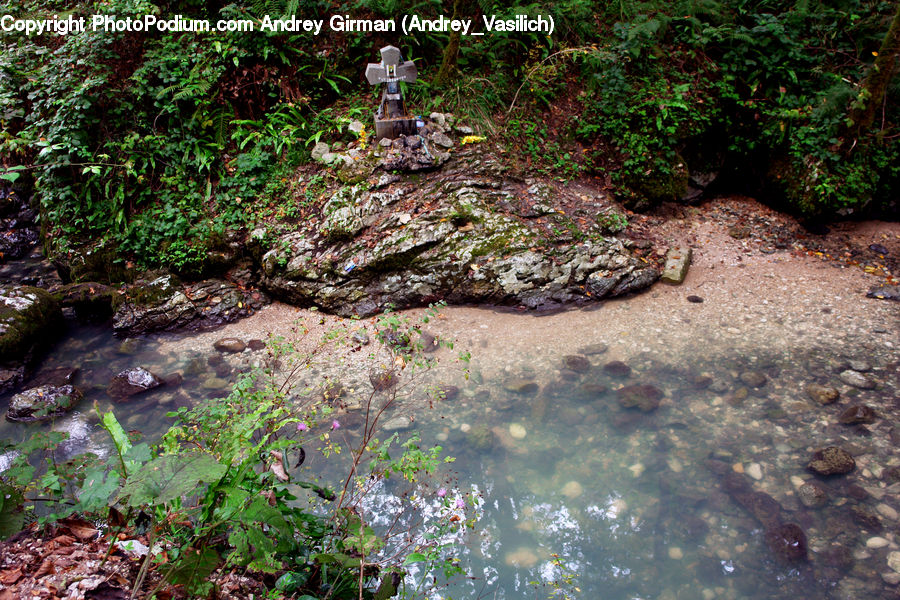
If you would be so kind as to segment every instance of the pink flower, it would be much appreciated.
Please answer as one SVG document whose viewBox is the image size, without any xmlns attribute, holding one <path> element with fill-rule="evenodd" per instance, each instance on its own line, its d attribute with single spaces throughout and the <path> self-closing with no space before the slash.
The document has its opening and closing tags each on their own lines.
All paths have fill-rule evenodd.
<svg viewBox="0 0 900 600">
<path fill-rule="evenodd" d="M 333 420 L 331 428 L 333 430 L 339 429 L 341 427 L 340 423 L 336 420 Z"/>
<path fill-rule="evenodd" d="M 308 430 L 308 426 L 305 422 L 301 422 L 297 424 L 297 430 L 301 432 L 306 431 Z"/>
<path fill-rule="evenodd" d="M 465 503 L 463 499 L 461 498 L 457 498 L 455 505 L 456 509 L 462 509 L 465 507 Z"/>
<path fill-rule="evenodd" d="M 446 496 L 447 492 L 448 491 L 444 488 L 441 488 L 436 491 L 437 496 L 442 498 Z"/>
</svg>

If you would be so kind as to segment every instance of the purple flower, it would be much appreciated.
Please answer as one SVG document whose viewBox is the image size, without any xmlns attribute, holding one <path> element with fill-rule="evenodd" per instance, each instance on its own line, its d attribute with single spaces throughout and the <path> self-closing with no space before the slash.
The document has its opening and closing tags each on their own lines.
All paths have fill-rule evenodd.
<svg viewBox="0 0 900 600">
<path fill-rule="evenodd" d="M 333 420 L 331 428 L 333 430 L 339 429 L 341 427 L 340 423 L 336 420 Z"/>
<path fill-rule="evenodd" d="M 448 491 L 444 488 L 439 488 L 436 493 L 438 497 L 442 498 L 446 496 L 447 492 Z"/>
<path fill-rule="evenodd" d="M 297 430 L 301 432 L 306 431 L 308 430 L 308 426 L 305 422 L 301 422 L 297 424 Z"/>
<path fill-rule="evenodd" d="M 465 507 L 465 503 L 463 499 L 461 498 L 457 498 L 455 505 L 456 509 L 462 509 Z"/>
</svg>

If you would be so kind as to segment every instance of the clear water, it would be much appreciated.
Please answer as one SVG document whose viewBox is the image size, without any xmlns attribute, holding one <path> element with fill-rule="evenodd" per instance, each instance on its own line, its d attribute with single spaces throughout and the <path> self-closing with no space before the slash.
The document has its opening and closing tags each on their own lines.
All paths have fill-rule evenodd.
<svg viewBox="0 0 900 600">
<path fill-rule="evenodd" d="M 574 598 L 633 599 L 885 597 L 895 589 L 891 553 L 900 551 L 896 536 L 900 498 L 892 467 L 900 467 L 892 436 L 899 396 L 897 311 L 885 303 L 859 313 L 832 302 L 835 310 L 822 313 L 820 302 L 762 303 L 720 319 L 694 306 L 651 310 L 672 300 L 663 294 L 545 317 L 460 308 L 447 310 L 429 329 L 457 340 L 456 349 L 437 352 L 445 366 L 430 374 L 427 381 L 459 386 L 459 396 L 430 407 L 419 392 L 404 397 L 384 418 L 411 417 L 425 444 L 441 444 L 455 460 L 453 472 L 419 490 L 421 509 L 432 519 L 440 518 L 436 488 L 448 487 L 450 496 L 476 494 L 479 524 L 459 540 L 462 563 L 470 575 L 432 593 L 433 598 L 544 598 L 561 589 Z M 263 359 L 263 352 L 227 356 L 217 375 L 212 340 L 232 334 L 246 340 L 289 329 L 283 308 L 273 309 L 213 334 L 143 338 L 127 349 L 103 327 L 72 329 L 41 368 L 78 366 L 85 399 L 77 411 L 51 425 L 74 434 L 69 451 L 89 449 L 102 454 L 107 442 L 96 426 L 95 401 L 100 412 L 113 408 L 126 426 L 153 438 L 167 428 L 166 412 L 204 397 L 221 396 L 236 373 Z M 764 525 L 723 486 L 723 469 L 779 503 L 781 521 L 799 524 L 808 538 L 809 561 L 785 564 L 766 546 Z M 802 506 L 796 490 L 801 481 L 814 479 L 805 467 L 814 448 L 839 444 L 856 457 L 857 469 L 849 475 L 818 481 L 828 493 L 828 504 L 815 510 Z M 120 370 L 140 365 L 164 377 L 180 372 L 184 380 L 115 405 L 104 392 L 110 378 Z M 339 361 L 327 361 L 303 375 L 310 385 L 332 376 L 351 389 L 366 390 L 365 349 Z M 615 389 L 630 384 L 651 384 L 663 393 L 658 409 L 647 413 L 621 407 Z M 861 402 L 876 408 L 880 418 L 864 430 L 836 423 L 845 406 Z M 865 361 L 878 388 L 862 391 L 842 383 L 837 376 L 852 361 Z M 843 393 L 838 404 L 821 407 L 808 398 L 803 388 L 811 382 L 832 384 Z M 580 374 L 563 368 L 563 357 L 599 342 L 609 346 L 604 353 L 588 355 L 589 371 Z M 397 490 L 391 484 L 373 490 L 367 503 L 384 514 Z M 348 442 L 360 428 L 359 411 L 338 414 Z M 503 385 L 516 377 L 535 382 L 539 391 L 527 395 L 509 391 Z M 18 440 L 38 426 L 3 423 L 0 436 Z M 473 353 L 468 380 L 452 363 L 458 349 Z M 627 379 L 610 375 L 602 367 L 613 359 L 625 362 L 632 370 Z M 323 461 L 311 455 L 304 476 L 321 475 Z M 746 383 L 741 376 L 750 372 L 766 377 L 761 388 Z M 867 522 L 852 511 L 875 516 Z"/>
</svg>

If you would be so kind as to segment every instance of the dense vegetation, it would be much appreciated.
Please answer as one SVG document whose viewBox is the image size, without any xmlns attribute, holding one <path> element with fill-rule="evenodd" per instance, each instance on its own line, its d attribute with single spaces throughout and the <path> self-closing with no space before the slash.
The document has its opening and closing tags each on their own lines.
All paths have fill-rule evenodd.
<svg viewBox="0 0 900 600">
<path fill-rule="evenodd" d="M 188 0 L 154 3 L 138 0 L 96 2 L 13 0 L 5 9 L 17 16 L 114 14 L 121 18 L 146 14 L 203 18 L 321 17 L 340 12 L 359 18 L 395 17 L 409 12 L 479 19 L 481 14 L 552 13 L 556 34 L 522 33 L 461 37 L 445 34 L 279 33 L 228 34 L 90 33 L 64 36 L 4 34 L 0 68 L 0 146 L 5 178 L 32 183 L 43 213 L 46 250 L 60 256 L 89 242 L 149 267 L 161 263 L 190 272 L 204 265 L 204 257 L 233 231 L 248 231 L 255 222 L 269 218 L 290 219 L 317 196 L 328 173 L 297 179 L 314 141 L 339 139 L 351 118 L 368 119 L 377 98 L 362 76 L 364 67 L 385 43 L 396 43 L 419 66 L 420 82 L 409 87 L 410 103 L 421 114 L 435 110 L 458 113 L 527 168 L 565 178 L 588 174 L 604 177 L 634 207 L 683 196 L 689 176 L 717 173 L 727 187 L 748 187 L 781 206 L 809 216 L 886 213 L 896 208 L 900 161 L 900 77 L 890 77 L 897 63 L 898 4 L 879 0 L 812 1 L 752 0 L 599 3 L 570 0 L 545 5 L 498 1 L 382 0 L 201 3 Z"/>
</svg>

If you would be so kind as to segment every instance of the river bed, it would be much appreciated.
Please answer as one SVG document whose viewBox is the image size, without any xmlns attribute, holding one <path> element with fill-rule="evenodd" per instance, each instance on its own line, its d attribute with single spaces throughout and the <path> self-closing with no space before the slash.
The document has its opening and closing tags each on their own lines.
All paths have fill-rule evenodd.
<svg viewBox="0 0 900 600">
<path fill-rule="evenodd" d="M 894 426 L 900 410 L 900 311 L 895 303 L 864 298 L 874 279 L 857 269 L 791 252 L 749 253 L 737 243 L 723 244 L 715 230 L 699 228 L 699 245 L 688 279 L 679 287 L 658 285 L 641 295 L 552 314 L 470 307 L 444 307 L 422 329 L 455 345 L 432 353 L 441 364 L 403 394 L 381 422 L 405 434 L 418 430 L 424 445 L 440 444 L 455 459 L 451 472 L 418 491 L 421 509 L 439 519 L 443 487 L 451 498 L 467 498 L 479 522 L 463 536 L 462 565 L 469 575 L 431 593 L 434 598 L 520 598 L 568 591 L 573 598 L 633 599 L 841 598 L 892 597 L 900 580 L 900 458 Z M 106 326 L 78 327 L 43 361 L 42 370 L 78 366 L 85 397 L 78 409 L 51 426 L 71 432 L 70 452 L 89 450 L 103 455 L 107 443 L 91 406 L 114 410 L 126 427 L 156 438 L 170 422 L 164 413 L 204 397 L 224 396 L 237 373 L 265 361 L 266 349 L 223 354 L 212 348 L 219 338 L 266 341 L 273 335 L 313 342 L 332 327 L 367 331 L 372 344 L 348 344 L 299 376 L 306 387 L 335 381 L 347 390 L 334 416 L 343 426 L 333 435 L 351 441 L 360 427 L 359 400 L 369 398 L 371 364 L 390 364 L 394 357 L 374 342 L 375 320 L 343 320 L 275 303 L 248 318 L 212 332 L 117 341 Z M 121 369 L 144 366 L 170 383 L 124 404 L 114 404 L 104 391 L 111 377 Z M 821 478 L 806 469 L 815 449 L 838 446 L 852 455 L 856 467 L 848 474 Z M 789 522 L 805 533 L 808 559 L 798 560 L 779 552 L 770 532 Z M 857 404 L 874 409 L 872 423 L 840 424 L 840 415 Z M 812 383 L 839 391 L 837 403 L 822 405 L 807 390 Z M 454 387 L 447 399 L 431 402 L 420 390 L 430 384 Z M 372 491 L 369 507 L 389 506 L 392 487 Z M 4 423 L 0 435 L 17 440 L 34 427 Z M 315 476 L 324 462 L 313 457 L 304 465 L 304 476 Z M 415 323 L 426 311 L 414 309 L 401 314 Z M 771 520 L 746 498 L 769 505 Z M 468 364 L 455 360 L 461 351 L 472 355 Z"/>
</svg>

